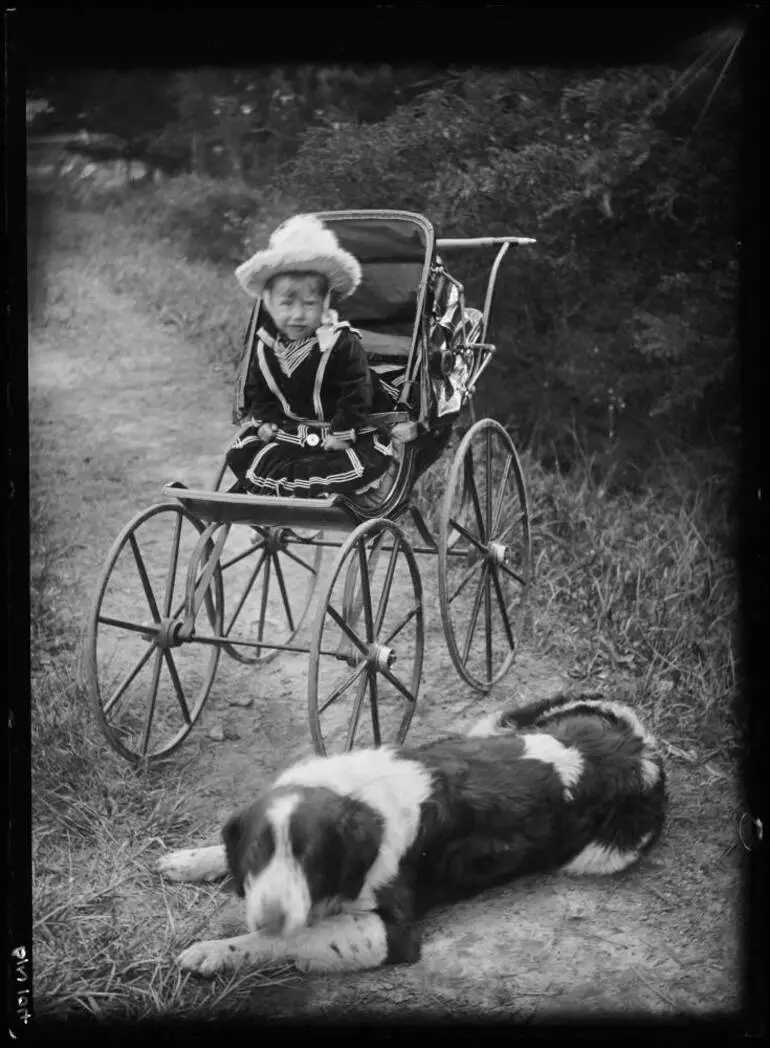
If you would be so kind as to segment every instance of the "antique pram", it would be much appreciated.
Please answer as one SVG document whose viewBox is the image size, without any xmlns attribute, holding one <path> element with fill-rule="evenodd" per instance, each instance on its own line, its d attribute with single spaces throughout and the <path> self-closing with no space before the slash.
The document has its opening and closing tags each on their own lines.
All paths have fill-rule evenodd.
<svg viewBox="0 0 770 1048">
<path fill-rule="evenodd" d="M 518 456 L 508 430 L 490 417 L 468 424 L 475 387 L 496 352 L 486 335 L 499 266 L 510 246 L 535 242 L 515 236 L 436 240 L 431 222 L 417 214 L 396 210 L 319 212 L 363 268 L 363 284 L 338 310 L 359 332 L 371 364 L 393 394 L 393 411 L 370 420 L 391 434 L 398 455 L 379 487 L 354 497 L 290 498 L 239 494 L 224 460 L 210 489 L 191 489 L 175 482 L 163 488 L 164 501 L 138 513 L 115 540 L 98 581 L 88 622 L 84 653 L 85 681 L 97 720 L 112 748 L 132 762 L 167 756 L 182 742 L 197 721 L 213 685 L 223 650 L 237 662 L 260 668 L 282 652 L 307 654 L 307 710 L 314 747 L 318 754 L 404 740 L 413 716 L 421 681 L 425 634 L 423 586 L 415 555 L 433 556 L 438 565 L 438 604 L 448 651 L 460 676 L 476 690 L 486 691 L 511 668 L 531 577 L 531 541 L 526 489 Z M 482 310 L 465 308 L 463 286 L 448 273 L 436 251 L 496 246 Z M 228 684 L 226 693 L 246 704 L 259 695 L 259 675 Z M 321 589 L 307 645 L 298 638 L 315 593 Z M 261 307 L 257 302 L 247 331 L 246 355 L 252 350 Z M 437 462 L 454 441 L 449 472 Z M 323 553 L 338 548 L 335 562 L 324 571 Z"/>
</svg>

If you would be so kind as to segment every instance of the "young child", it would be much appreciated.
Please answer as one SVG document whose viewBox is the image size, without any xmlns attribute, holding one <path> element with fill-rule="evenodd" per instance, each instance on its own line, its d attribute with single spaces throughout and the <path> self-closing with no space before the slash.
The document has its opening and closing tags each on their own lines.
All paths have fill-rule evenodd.
<svg viewBox="0 0 770 1048">
<path fill-rule="evenodd" d="M 261 321 L 249 359 L 244 362 L 239 407 L 244 424 L 227 452 L 227 463 L 247 493 L 302 497 L 357 492 L 373 487 L 394 460 L 390 440 L 366 422 L 369 413 L 393 410 L 392 401 L 370 369 L 358 334 L 330 309 L 332 293 L 342 299 L 352 294 L 361 282 L 361 268 L 355 256 L 342 249 L 334 233 L 312 215 L 297 215 L 274 231 L 267 249 L 257 253 L 236 270 L 236 276 L 247 293 L 262 300 Z"/>
</svg>

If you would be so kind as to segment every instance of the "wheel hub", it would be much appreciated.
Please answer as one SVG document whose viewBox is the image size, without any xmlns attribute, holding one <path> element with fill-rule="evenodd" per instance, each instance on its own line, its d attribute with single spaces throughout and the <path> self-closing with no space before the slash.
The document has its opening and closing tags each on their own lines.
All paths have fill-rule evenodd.
<svg viewBox="0 0 770 1048">
<path fill-rule="evenodd" d="M 509 553 L 508 548 L 505 544 L 494 542 L 489 542 L 487 549 L 489 558 L 496 564 L 503 564 L 508 559 Z"/>
<path fill-rule="evenodd" d="M 289 532 L 287 528 L 281 527 L 267 529 L 267 534 L 265 540 L 265 547 L 268 552 L 275 554 L 286 549 L 289 539 Z"/>
<path fill-rule="evenodd" d="M 395 652 L 391 647 L 377 643 L 371 645 L 369 657 L 372 664 L 379 670 L 389 669 L 395 662 L 397 657 Z"/>
<path fill-rule="evenodd" d="M 180 646 L 191 637 L 186 636 L 183 627 L 183 621 L 176 618 L 166 617 L 155 623 L 145 623 L 146 631 L 143 635 L 147 641 L 154 641 L 157 647 L 163 650 Z"/>
</svg>

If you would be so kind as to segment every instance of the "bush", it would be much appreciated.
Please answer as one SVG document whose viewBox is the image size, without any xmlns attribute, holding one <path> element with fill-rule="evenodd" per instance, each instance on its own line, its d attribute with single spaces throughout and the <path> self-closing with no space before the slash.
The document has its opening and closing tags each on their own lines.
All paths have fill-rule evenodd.
<svg viewBox="0 0 770 1048">
<path fill-rule="evenodd" d="M 558 438 L 572 417 L 584 432 L 596 428 L 595 419 L 627 413 L 636 422 L 649 418 L 676 433 L 695 433 L 705 414 L 713 426 L 736 426 L 737 405 L 734 394 L 736 264 L 730 179 L 735 178 L 737 88 L 727 80 L 714 106 L 696 92 L 680 98 L 674 70 L 641 68 L 587 73 L 473 70 L 457 75 L 442 88 L 425 93 L 378 124 L 348 124 L 306 131 L 293 167 L 291 186 L 294 196 L 314 207 L 401 207 L 426 213 L 442 236 L 518 233 L 537 236 L 537 248 L 510 254 L 501 270 L 490 335 L 502 350 L 494 365 L 500 377 L 492 396 L 509 416 L 547 443 Z M 450 262 L 474 303 L 480 305 L 491 256 L 466 252 Z"/>
<path fill-rule="evenodd" d="M 174 242 L 190 262 L 207 261 L 217 265 L 236 265 L 244 259 L 249 226 L 261 212 L 263 205 L 262 193 L 238 182 L 213 180 L 187 174 L 173 179 L 161 185 L 151 197 L 152 209 L 156 215 L 155 229 L 159 238 Z"/>
</svg>

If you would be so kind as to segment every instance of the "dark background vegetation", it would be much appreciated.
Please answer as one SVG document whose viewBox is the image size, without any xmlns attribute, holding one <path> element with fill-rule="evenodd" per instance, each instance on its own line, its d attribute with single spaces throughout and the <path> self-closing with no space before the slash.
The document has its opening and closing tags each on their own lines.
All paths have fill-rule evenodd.
<svg viewBox="0 0 770 1048">
<path fill-rule="evenodd" d="M 230 269 L 258 245 L 272 217 L 300 208 L 399 207 L 424 212 L 443 236 L 513 233 L 537 236 L 537 247 L 510 254 L 501 271 L 490 334 L 501 353 L 479 398 L 479 410 L 501 419 L 545 464 L 570 469 L 579 448 L 595 455 L 622 487 L 637 487 L 675 447 L 712 447 L 736 453 L 740 432 L 737 300 L 740 249 L 739 216 L 742 115 L 741 24 L 728 22 L 691 41 L 667 62 L 616 67 L 519 67 L 352 62 L 182 69 L 31 69 L 28 84 L 30 150 L 41 149 L 41 138 L 81 131 L 82 140 L 62 147 L 95 161 L 140 160 L 148 180 L 136 179 L 121 194 L 136 222 L 183 247 L 190 260 L 205 259 Z M 491 257 L 471 251 L 452 260 L 474 304 L 482 297 Z M 82 178 L 79 192 L 93 205 L 97 195 Z"/>
</svg>

